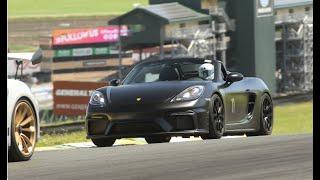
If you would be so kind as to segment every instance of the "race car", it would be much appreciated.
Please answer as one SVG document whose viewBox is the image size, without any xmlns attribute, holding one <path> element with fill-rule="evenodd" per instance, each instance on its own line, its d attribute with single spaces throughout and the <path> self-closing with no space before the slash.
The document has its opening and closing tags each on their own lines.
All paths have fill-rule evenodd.
<svg viewBox="0 0 320 180">
<path fill-rule="evenodd" d="M 86 124 L 87 138 L 91 139 L 95 145 L 99 147 L 112 146 L 116 139 L 142 137 L 149 143 L 158 143 L 169 142 L 172 136 L 190 137 L 195 136 L 204 139 L 218 139 L 225 135 L 270 135 L 273 127 L 273 105 L 271 93 L 263 80 L 255 77 L 243 77 L 241 73 L 227 71 L 222 62 L 215 60 L 209 60 L 198 58 L 185 57 L 181 58 L 173 58 L 140 62 L 130 71 L 123 81 L 117 80 L 110 81 L 110 86 L 100 88 L 93 92 L 89 101 L 86 116 Z"/>
<path fill-rule="evenodd" d="M 14 79 L 7 79 L 7 130 L 8 154 L 8 161 L 25 161 L 30 159 L 33 154 L 36 143 L 40 136 L 39 113 L 38 102 L 32 94 L 30 89 L 23 81 L 17 80 L 19 67 L 23 65 L 23 61 L 31 61 L 32 64 L 36 64 L 40 63 L 42 56 L 42 52 L 40 48 L 39 50 L 34 53 L 23 55 L 20 54 L 11 56 L 12 55 L 8 54 L 8 61 L 15 61 L 17 65 L 16 71 L 17 71 Z"/>
</svg>

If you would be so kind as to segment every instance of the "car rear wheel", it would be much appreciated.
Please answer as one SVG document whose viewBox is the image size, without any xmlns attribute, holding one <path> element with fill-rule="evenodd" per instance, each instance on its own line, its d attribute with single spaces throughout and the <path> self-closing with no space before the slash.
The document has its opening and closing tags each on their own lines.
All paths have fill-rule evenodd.
<svg viewBox="0 0 320 180">
<path fill-rule="evenodd" d="M 148 144 L 159 143 L 163 143 L 170 142 L 171 138 L 170 136 L 147 136 L 149 137 L 145 137 L 145 139 Z"/>
<path fill-rule="evenodd" d="M 261 103 L 260 122 L 260 126 L 259 131 L 256 132 L 246 133 L 247 136 L 256 136 L 265 135 L 269 135 L 272 133 L 273 123 L 273 105 L 271 97 L 267 94 L 265 93 L 261 98 Z"/>
<path fill-rule="evenodd" d="M 9 154 L 8 159 L 10 161 L 25 161 L 30 159 L 33 154 L 36 142 L 37 127 L 36 119 L 36 115 L 32 106 L 30 102 L 26 99 L 22 97 L 16 104 L 14 109 L 13 116 L 11 123 L 11 143 L 10 148 L 8 154 Z"/>
<path fill-rule="evenodd" d="M 219 95 L 215 94 L 214 94 L 211 99 L 212 99 L 212 109 L 210 110 L 209 119 L 209 133 L 200 137 L 203 139 L 219 139 L 222 137 L 224 130 L 224 107 L 223 102 Z"/>
<path fill-rule="evenodd" d="M 91 139 L 94 144 L 98 147 L 108 147 L 113 146 L 113 145 L 116 140 L 117 139 L 109 138 L 101 138 L 97 139 Z"/>
</svg>

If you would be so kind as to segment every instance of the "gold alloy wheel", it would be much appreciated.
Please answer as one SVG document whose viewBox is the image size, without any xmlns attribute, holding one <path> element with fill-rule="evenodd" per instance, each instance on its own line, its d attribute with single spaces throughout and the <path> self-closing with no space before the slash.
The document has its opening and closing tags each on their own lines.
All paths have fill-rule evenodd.
<svg viewBox="0 0 320 180">
<path fill-rule="evenodd" d="M 20 101 L 17 105 L 15 109 L 14 118 L 14 129 L 14 133 L 16 144 L 18 148 L 22 155 L 26 157 L 30 156 L 33 152 L 36 140 L 36 119 L 35 114 L 31 106 L 28 102 L 24 101 Z"/>
</svg>

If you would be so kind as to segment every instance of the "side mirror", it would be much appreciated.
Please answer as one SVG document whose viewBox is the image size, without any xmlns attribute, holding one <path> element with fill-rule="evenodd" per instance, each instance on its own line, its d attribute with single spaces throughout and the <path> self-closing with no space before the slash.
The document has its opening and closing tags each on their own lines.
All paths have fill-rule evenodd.
<svg viewBox="0 0 320 180">
<path fill-rule="evenodd" d="M 114 79 L 112 80 L 108 83 L 112 86 L 118 86 L 120 84 L 120 80 L 118 79 Z"/>
<path fill-rule="evenodd" d="M 31 61 L 33 65 L 38 64 L 40 63 L 42 59 L 43 53 L 41 48 L 39 48 L 33 55 L 31 59 Z"/>
<path fill-rule="evenodd" d="M 241 73 L 233 72 L 232 72 L 228 74 L 226 80 L 227 82 L 231 82 L 231 83 L 239 81 L 241 81 L 244 77 Z"/>
</svg>

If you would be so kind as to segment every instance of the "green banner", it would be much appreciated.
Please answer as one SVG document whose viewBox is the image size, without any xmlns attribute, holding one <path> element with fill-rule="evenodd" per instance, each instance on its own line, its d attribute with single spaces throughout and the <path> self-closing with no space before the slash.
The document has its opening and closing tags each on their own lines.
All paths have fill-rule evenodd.
<svg viewBox="0 0 320 180">
<path fill-rule="evenodd" d="M 106 47 L 101 47 L 99 48 L 94 48 L 93 50 L 93 54 L 96 55 L 101 55 L 110 54 L 110 49 Z"/>
<path fill-rule="evenodd" d="M 68 57 L 78 57 L 85 56 L 102 55 L 109 55 L 110 53 L 110 48 L 108 47 L 96 47 L 92 48 L 90 47 L 88 48 L 79 48 L 65 49 L 55 50 L 54 52 L 54 56 L 55 58 Z"/>
<path fill-rule="evenodd" d="M 54 57 L 71 57 L 72 56 L 72 52 L 71 49 L 68 49 L 64 50 L 55 50 L 54 55 Z"/>
</svg>

